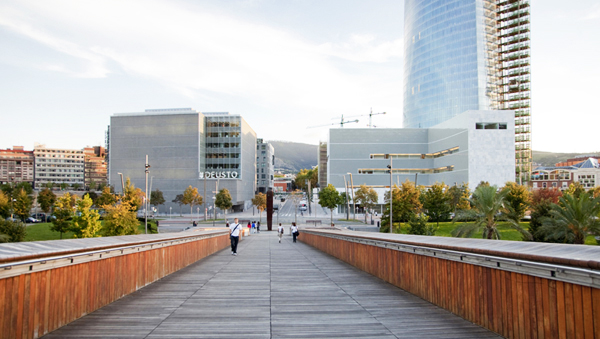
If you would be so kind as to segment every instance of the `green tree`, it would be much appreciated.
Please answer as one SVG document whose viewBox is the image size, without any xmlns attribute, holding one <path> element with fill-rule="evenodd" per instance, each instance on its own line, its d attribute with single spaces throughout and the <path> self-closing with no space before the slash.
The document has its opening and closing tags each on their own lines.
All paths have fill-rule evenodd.
<svg viewBox="0 0 600 339">
<path fill-rule="evenodd" d="M 308 188 L 306 182 L 308 179 L 311 183 L 311 188 L 315 188 L 318 181 L 318 167 L 311 169 L 301 169 L 297 174 L 295 180 L 295 186 L 300 189 L 307 192 Z M 310 200 L 311 199 L 310 194 L 308 194 Z"/>
<path fill-rule="evenodd" d="M 259 222 L 262 222 L 262 213 L 263 211 L 266 207 L 266 195 L 263 193 L 259 193 L 255 195 L 256 196 L 252 199 L 252 203 L 259 211 Z"/>
<path fill-rule="evenodd" d="M 132 211 L 133 208 L 128 201 L 122 202 L 112 205 L 105 206 L 106 214 L 104 218 L 105 222 L 103 227 L 104 235 L 109 236 L 130 235 L 139 234 L 138 229 L 139 223 L 135 211 Z"/>
<path fill-rule="evenodd" d="M 50 190 L 56 185 L 52 182 L 48 182 L 43 185 L 44 187 L 50 189 Z"/>
<path fill-rule="evenodd" d="M 0 190 L 0 216 L 3 220 L 4 219 L 10 216 L 10 203 L 9 198 L 4 192 Z"/>
<path fill-rule="evenodd" d="M 471 210 L 460 210 L 456 217 L 457 221 L 476 220 L 472 223 L 464 223 L 458 226 L 452 231 L 452 235 L 456 237 L 470 237 L 477 231 L 482 230 L 482 237 L 486 239 L 500 239 L 500 235 L 497 228 L 498 221 L 505 221 L 514 229 L 520 232 L 524 238 L 531 239 L 531 236 L 528 231 L 521 228 L 519 224 L 506 216 L 505 199 L 508 192 L 507 190 L 498 191 L 496 186 L 479 185 L 473 194 L 473 196 L 470 200 L 471 205 L 473 206 Z"/>
<path fill-rule="evenodd" d="M 446 192 L 444 183 L 435 183 L 431 188 L 425 191 L 423 195 L 423 206 L 425 213 L 429 218 L 432 221 L 436 222 L 436 226 L 439 227 L 439 222 L 442 221 L 448 220 L 452 211 L 451 200 L 451 196 Z"/>
<path fill-rule="evenodd" d="M 180 207 L 180 216 L 182 216 L 182 212 L 183 198 L 183 194 L 178 194 L 172 202 L 177 203 Z"/>
<path fill-rule="evenodd" d="M 420 190 L 411 181 L 407 180 L 399 187 L 395 185 L 392 190 L 393 194 L 392 208 L 393 218 L 392 224 L 395 222 L 408 222 L 414 214 L 421 212 L 422 206 L 420 199 Z M 385 200 L 387 200 L 386 207 L 382 216 L 382 226 L 380 229 L 381 232 L 389 231 L 390 220 L 389 199 L 390 194 L 387 191 L 385 195 Z"/>
<path fill-rule="evenodd" d="M 531 204 L 531 196 L 529 192 L 526 187 L 518 184 L 514 182 L 507 182 L 503 189 L 508 191 L 505 198 L 505 206 L 507 210 L 507 217 L 513 220 L 518 223 L 524 216 L 526 212 L 529 208 Z"/>
<path fill-rule="evenodd" d="M 367 211 L 372 209 L 376 204 L 378 200 L 378 195 L 376 191 L 371 187 L 366 186 L 366 184 L 362 184 L 359 188 L 355 193 L 355 198 L 356 202 L 360 204 L 365 210 L 365 223 L 367 223 Z"/>
<path fill-rule="evenodd" d="M 163 197 L 163 192 L 158 189 L 155 189 L 155 190 L 151 192 L 150 203 L 151 205 L 158 206 L 163 205 L 165 202 L 164 195 Z"/>
<path fill-rule="evenodd" d="M 80 189 L 78 188 L 81 188 L 81 184 L 79 183 L 76 183 L 72 184 L 73 191 L 74 190 L 76 191 Z"/>
<path fill-rule="evenodd" d="M 338 208 L 336 207 L 344 202 L 340 194 L 337 190 L 331 183 L 326 187 L 321 189 L 319 193 L 319 203 L 322 207 L 330 209 L 331 223 L 333 225 L 333 209 Z"/>
<path fill-rule="evenodd" d="M 564 239 L 566 243 L 584 244 L 586 236 L 593 235 L 600 236 L 600 220 L 597 218 L 600 213 L 600 198 L 591 198 L 589 193 L 583 192 L 579 196 L 568 194 L 563 195 L 559 200 L 559 203 L 551 205 L 550 217 L 543 220 L 541 231 L 545 234 L 547 239 Z"/>
<path fill-rule="evenodd" d="M 26 229 L 26 225 L 21 222 L 17 221 L 13 222 L 14 221 L 8 220 L 0 219 L 0 242 L 19 242 L 23 241 L 27 233 Z"/>
<path fill-rule="evenodd" d="M 225 212 L 225 216 L 226 218 L 226 213 L 228 209 L 232 208 L 233 204 L 232 203 L 232 198 L 229 192 L 226 188 L 224 188 L 219 191 L 220 192 L 216 195 L 215 206 L 219 208 Z"/>
<path fill-rule="evenodd" d="M 190 205 L 190 217 L 192 220 L 193 210 L 193 206 L 197 205 L 201 205 L 203 202 L 203 197 L 198 193 L 198 189 L 190 185 L 184 192 L 183 195 L 182 199 L 182 203 L 186 205 Z"/>
<path fill-rule="evenodd" d="M 105 208 L 105 206 L 107 206 L 114 205 L 117 201 L 117 200 L 116 196 L 112 193 L 111 192 L 110 187 L 106 186 L 102 189 L 102 194 L 97 198 L 95 203 L 97 207 Z"/>
<path fill-rule="evenodd" d="M 69 185 L 66 183 L 61 183 L 60 185 L 60 189 L 63 191 L 67 189 Z"/>
<path fill-rule="evenodd" d="M 37 197 L 38 203 L 39 203 L 41 208 L 44 213 L 48 213 L 50 212 L 52 207 L 55 203 L 57 198 L 55 194 L 48 188 L 44 188 L 38 195 Z"/>
<path fill-rule="evenodd" d="M 452 207 L 453 213 L 457 213 L 458 210 L 469 210 L 471 207 L 469 201 L 470 195 L 470 191 L 467 184 L 464 183 L 460 186 L 456 186 L 458 185 L 453 186 L 448 189 L 448 193 L 451 199 L 450 203 Z"/>
<path fill-rule="evenodd" d="M 411 216 L 411 218 L 408 223 L 409 225 L 408 233 L 415 235 L 424 235 L 433 236 L 437 230 L 439 226 L 434 226 L 427 222 L 429 218 L 426 214 L 422 213 L 418 213 L 420 214 L 415 214 Z"/>
<path fill-rule="evenodd" d="M 74 238 L 83 238 L 98 237 L 97 233 L 102 227 L 101 223 L 99 220 L 100 216 L 97 211 L 91 209 L 93 203 L 91 198 L 86 194 L 82 199 L 77 201 L 76 206 L 76 214 L 73 219 L 72 225 L 70 229 L 74 234 Z"/>
<path fill-rule="evenodd" d="M 88 190 L 90 191 L 94 191 L 96 188 L 97 184 L 93 179 L 91 180 L 90 181 L 88 185 Z"/>
<path fill-rule="evenodd" d="M 143 199 L 145 195 L 143 191 L 139 188 L 136 188 L 129 178 L 129 176 L 126 180 L 124 188 L 124 194 L 122 198 L 122 202 L 126 202 L 132 212 L 136 212 L 142 207 L 143 203 Z"/>
<path fill-rule="evenodd" d="M 103 191 L 106 186 L 107 188 L 107 184 L 105 182 L 101 182 L 97 184 L 96 189 L 99 191 Z M 109 187 L 110 192 L 111 191 Z"/>
<path fill-rule="evenodd" d="M 575 182 L 570 184 L 568 188 L 564 193 L 572 196 L 578 199 L 581 194 L 586 192 L 586 191 L 582 184 L 578 182 Z"/>
<path fill-rule="evenodd" d="M 93 206 L 97 206 L 96 203 L 99 197 L 97 193 L 94 191 L 89 191 L 85 194 L 88 195 L 91 200 L 92 200 L 92 204 Z"/>
<path fill-rule="evenodd" d="M 63 196 L 59 197 L 54 205 L 53 211 L 54 219 L 52 219 L 52 224 L 49 229 L 60 233 L 60 239 L 62 239 L 62 235 L 69 230 L 70 226 L 70 220 L 74 214 L 74 209 L 72 204 L 73 198 L 70 193 L 65 193 Z"/>
<path fill-rule="evenodd" d="M 532 236 L 532 241 L 538 242 L 553 241 L 546 239 L 544 233 L 540 231 L 544 218 L 550 217 L 551 205 L 559 202 L 559 198 L 562 196 L 562 192 L 556 188 L 550 189 L 544 188 L 533 191 L 531 207 L 532 209 L 529 230 Z M 559 239 L 555 242 L 565 242 L 565 239 Z"/>
<path fill-rule="evenodd" d="M 14 209 L 14 213 L 23 221 L 29 216 L 31 209 L 33 201 L 29 196 L 24 188 L 22 188 L 15 194 Z"/>
</svg>

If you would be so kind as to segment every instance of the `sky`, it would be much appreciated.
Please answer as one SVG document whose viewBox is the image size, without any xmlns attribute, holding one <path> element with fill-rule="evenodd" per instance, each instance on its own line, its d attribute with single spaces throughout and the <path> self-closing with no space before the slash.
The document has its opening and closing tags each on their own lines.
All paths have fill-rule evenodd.
<svg viewBox="0 0 600 339">
<path fill-rule="evenodd" d="M 329 127 L 338 127 L 342 114 L 346 120 L 360 120 L 347 127 L 367 127 L 369 112 L 387 114 L 373 116 L 373 125 L 380 127 L 402 127 L 403 37 L 403 1 L 399 0 L 207 0 L 203 1 L 183 0 L 43 0 L 0 0 L 0 149 L 19 145 L 31 150 L 36 142 L 52 148 L 80 149 L 86 146 L 103 145 L 111 114 L 162 108 L 192 108 L 201 112 L 228 112 L 242 115 L 260 138 L 316 144 L 326 138 Z M 532 145 L 534 150 L 558 152 L 600 152 L 598 139 L 600 78 L 600 4 L 595 0 L 579 0 L 568 5 L 560 0 L 531 0 L 532 39 Z"/>
</svg>

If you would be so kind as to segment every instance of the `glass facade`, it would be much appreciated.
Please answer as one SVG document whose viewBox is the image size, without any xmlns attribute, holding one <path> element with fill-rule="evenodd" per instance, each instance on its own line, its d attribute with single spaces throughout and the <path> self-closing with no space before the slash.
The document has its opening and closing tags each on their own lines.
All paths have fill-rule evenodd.
<svg viewBox="0 0 600 339">
<path fill-rule="evenodd" d="M 429 128 L 468 110 L 515 110 L 515 134 L 517 175 L 531 171 L 529 71 L 529 0 L 405 0 L 405 26 L 404 109 L 404 128 Z"/>
<path fill-rule="evenodd" d="M 218 171 L 219 173 L 236 172 L 234 178 L 241 179 L 241 135 L 242 131 L 241 124 L 241 117 L 237 115 L 219 114 L 207 114 L 205 118 L 206 133 L 205 136 L 205 172 L 211 172 Z M 228 178 L 232 178 L 231 174 Z"/>
</svg>

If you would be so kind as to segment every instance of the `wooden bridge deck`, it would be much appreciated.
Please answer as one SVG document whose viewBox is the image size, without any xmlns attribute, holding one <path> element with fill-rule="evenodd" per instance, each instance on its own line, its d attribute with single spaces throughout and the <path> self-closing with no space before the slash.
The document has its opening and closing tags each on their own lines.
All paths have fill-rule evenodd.
<svg viewBox="0 0 600 339">
<path fill-rule="evenodd" d="M 237 256 L 232 256 L 228 250 L 221 251 L 65 326 L 45 336 L 44 338 L 421 338 L 498 338 L 497 335 L 467 321 L 300 242 L 294 244 L 287 235 L 280 245 L 275 232 L 265 232 L 246 238 L 240 243 Z"/>
</svg>

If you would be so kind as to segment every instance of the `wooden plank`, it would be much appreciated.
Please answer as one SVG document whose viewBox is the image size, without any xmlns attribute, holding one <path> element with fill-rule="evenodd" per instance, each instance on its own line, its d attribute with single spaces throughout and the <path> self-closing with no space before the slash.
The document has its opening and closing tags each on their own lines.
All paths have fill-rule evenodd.
<svg viewBox="0 0 600 339">
<path fill-rule="evenodd" d="M 6 308 L 7 302 L 5 298 L 6 298 L 6 283 L 7 279 L 0 279 L 0 338 L 5 338 L 3 334 L 7 332 L 7 328 L 8 324 L 6 324 L 7 313 Z"/>
<path fill-rule="evenodd" d="M 564 283 L 557 280 L 556 285 L 556 291 L 557 313 L 558 335 L 560 339 L 566 339 L 567 337 L 566 311 L 565 304 L 565 296 Z"/>
<path fill-rule="evenodd" d="M 536 319 L 537 331 L 536 333 L 538 338 L 542 339 L 546 337 L 544 333 L 545 316 L 544 309 L 543 293 L 542 286 L 544 279 L 535 276 L 535 281 L 533 286 L 536 297 L 535 311 L 536 315 Z"/>
<path fill-rule="evenodd" d="M 593 309 L 594 329 L 594 338 L 600 338 L 600 289 L 595 288 L 591 290 L 592 294 L 592 305 Z"/>
<path fill-rule="evenodd" d="M 574 338 L 579 339 L 584 339 L 584 327 L 583 306 L 582 293 L 581 286 L 576 284 L 572 284 L 572 302 L 574 323 Z"/>
<path fill-rule="evenodd" d="M 573 285 L 569 283 L 564 283 L 565 312 L 566 332 L 566 336 L 569 338 L 575 338 L 575 329 L 574 308 Z"/>
<path fill-rule="evenodd" d="M 593 317 L 592 294 L 592 288 L 583 286 L 582 289 L 582 303 L 583 323 L 584 339 L 594 339 L 594 321 Z"/>
</svg>

